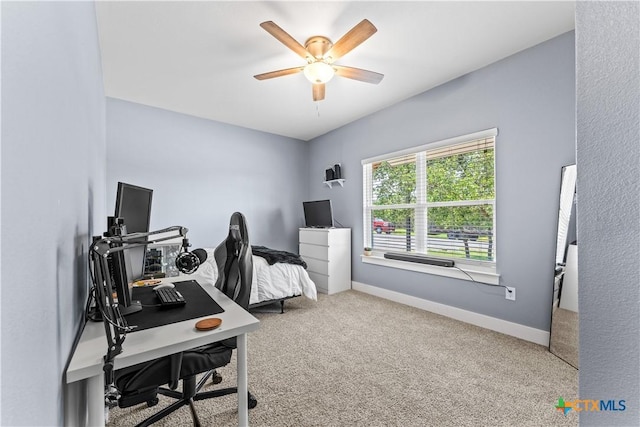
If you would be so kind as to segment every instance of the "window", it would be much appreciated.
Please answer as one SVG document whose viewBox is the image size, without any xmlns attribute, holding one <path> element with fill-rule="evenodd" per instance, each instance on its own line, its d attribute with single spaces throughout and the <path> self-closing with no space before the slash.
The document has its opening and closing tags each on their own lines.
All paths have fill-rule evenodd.
<svg viewBox="0 0 640 427">
<path fill-rule="evenodd" d="M 486 131 L 438 142 L 362 161 L 363 169 L 363 194 L 364 246 L 372 247 L 375 252 L 408 252 L 463 261 L 483 263 L 495 263 L 496 256 L 495 239 L 495 175 L 494 146 L 497 128 Z"/>
</svg>

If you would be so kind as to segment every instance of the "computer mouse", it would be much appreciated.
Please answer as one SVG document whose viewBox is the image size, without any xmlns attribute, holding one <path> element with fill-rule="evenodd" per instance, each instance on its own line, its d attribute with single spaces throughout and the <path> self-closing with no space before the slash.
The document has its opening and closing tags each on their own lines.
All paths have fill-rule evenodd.
<svg viewBox="0 0 640 427">
<path fill-rule="evenodd" d="M 153 290 L 168 288 L 173 288 L 176 286 L 172 283 L 165 283 L 158 285 L 152 288 L 155 289 Z"/>
</svg>

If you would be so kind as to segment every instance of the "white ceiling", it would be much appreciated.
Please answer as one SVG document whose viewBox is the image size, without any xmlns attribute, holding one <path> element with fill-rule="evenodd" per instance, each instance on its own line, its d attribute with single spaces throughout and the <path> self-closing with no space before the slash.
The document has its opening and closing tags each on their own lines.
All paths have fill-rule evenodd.
<svg viewBox="0 0 640 427">
<path fill-rule="evenodd" d="M 455 2 L 451 1 L 371 2 L 215 1 L 201 2 L 111 1 L 96 3 L 103 66 L 105 90 L 107 96 L 306 141 L 455 78 L 573 29 L 575 4 L 571 1 L 541 1 Z M 312 102 L 311 86 L 302 73 L 263 81 L 252 78 L 255 74 L 304 65 L 304 61 L 258 25 L 271 19 L 301 44 L 311 35 L 325 35 L 335 42 L 365 17 L 379 29 L 377 33 L 335 63 L 379 72 L 386 76 L 378 86 L 337 76 L 326 84 L 326 100 Z"/>
</svg>

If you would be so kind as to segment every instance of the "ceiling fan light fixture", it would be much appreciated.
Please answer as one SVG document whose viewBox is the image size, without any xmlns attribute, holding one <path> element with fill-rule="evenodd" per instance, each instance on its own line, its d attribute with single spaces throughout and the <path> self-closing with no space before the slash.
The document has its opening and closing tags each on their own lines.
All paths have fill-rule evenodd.
<svg viewBox="0 0 640 427">
<path fill-rule="evenodd" d="M 304 67 L 304 74 L 307 79 L 312 83 L 316 84 L 329 82 L 335 74 L 335 69 L 328 64 L 324 62 L 320 61 L 316 61 L 309 64 Z"/>
</svg>

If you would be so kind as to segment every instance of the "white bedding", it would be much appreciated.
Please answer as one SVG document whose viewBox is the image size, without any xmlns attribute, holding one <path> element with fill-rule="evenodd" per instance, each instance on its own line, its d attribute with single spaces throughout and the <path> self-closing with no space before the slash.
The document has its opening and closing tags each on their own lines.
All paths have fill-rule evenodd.
<svg viewBox="0 0 640 427">
<path fill-rule="evenodd" d="M 253 255 L 253 280 L 249 304 L 254 304 L 265 301 L 284 298 L 296 295 L 302 295 L 313 300 L 317 300 L 317 291 L 315 285 L 308 275 L 307 271 L 302 266 L 283 263 L 277 263 L 270 266 L 264 258 Z M 214 248 L 205 248 L 207 252 L 207 261 L 201 265 L 195 273 L 190 275 L 180 274 L 180 278 L 196 280 L 201 284 L 215 285 L 218 274 L 213 252 Z"/>
</svg>

